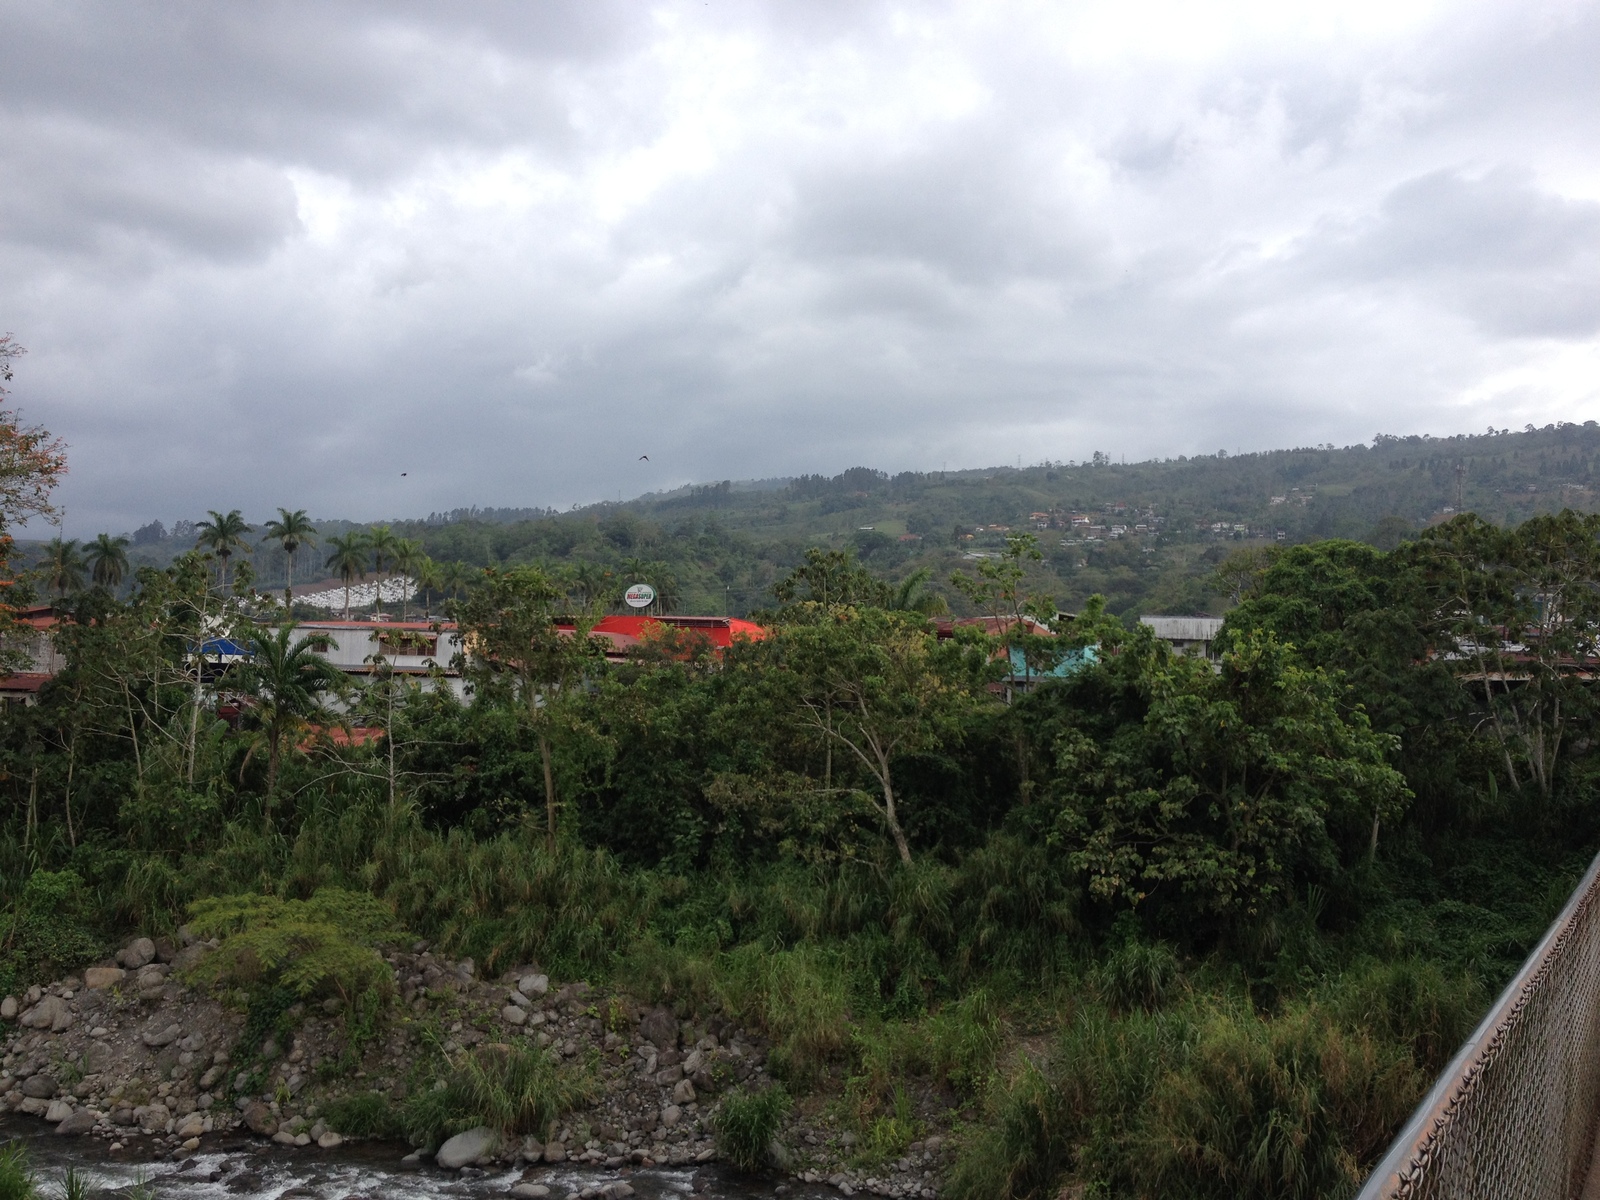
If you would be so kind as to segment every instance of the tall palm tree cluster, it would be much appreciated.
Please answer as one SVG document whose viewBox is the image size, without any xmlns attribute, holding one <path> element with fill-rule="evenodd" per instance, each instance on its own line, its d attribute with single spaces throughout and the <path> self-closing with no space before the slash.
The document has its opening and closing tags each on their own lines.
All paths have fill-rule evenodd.
<svg viewBox="0 0 1600 1200">
<path fill-rule="evenodd" d="M 369 571 L 380 583 L 380 603 L 382 581 L 397 576 L 411 578 L 424 593 L 446 593 L 464 586 L 467 578 L 461 563 L 442 568 L 426 554 L 420 541 L 398 537 L 388 525 L 378 525 L 366 530 L 358 530 L 328 539 L 330 552 L 323 565 L 338 576 L 345 588 L 345 619 L 350 617 L 350 588 L 357 582 L 367 578 Z M 409 615 L 410 589 L 402 597 L 402 620 Z"/>
<path fill-rule="evenodd" d="M 126 550 L 128 538 L 102 533 L 86 545 L 57 537 L 48 544 L 42 568 L 43 579 L 47 587 L 62 599 L 83 589 L 87 581 L 115 593 L 129 574 L 129 562 Z"/>
<path fill-rule="evenodd" d="M 351 586 L 372 576 L 380 582 L 401 576 L 413 579 L 425 598 L 460 596 L 475 582 L 478 572 L 464 562 L 437 563 L 427 555 L 420 540 L 400 537 L 387 524 L 327 537 L 323 565 L 345 584 L 345 619 L 351 617 Z M 39 573 L 45 586 L 62 600 L 91 584 L 116 592 L 129 577 L 128 538 L 103 533 L 87 543 L 57 537 L 49 543 Z M 196 523 L 197 545 L 217 561 L 216 587 L 225 592 L 239 579 L 235 556 L 251 554 L 254 547 L 247 535 L 257 532 L 236 508 L 225 513 L 210 509 L 207 519 Z M 259 545 L 276 544 L 285 555 L 284 611 L 292 610 L 294 574 L 302 551 L 318 547 L 318 530 L 304 509 L 278 508 L 278 517 L 263 524 Z M 408 616 L 412 595 L 402 598 L 402 619 Z"/>
</svg>

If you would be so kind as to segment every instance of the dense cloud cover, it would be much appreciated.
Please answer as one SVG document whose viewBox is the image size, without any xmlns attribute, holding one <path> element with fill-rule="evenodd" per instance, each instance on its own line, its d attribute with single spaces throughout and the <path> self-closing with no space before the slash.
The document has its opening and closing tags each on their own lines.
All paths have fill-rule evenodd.
<svg viewBox="0 0 1600 1200">
<path fill-rule="evenodd" d="M 1170 4 L 729 2 L 107 4 L 0 0 L 0 324 L 32 350 L 19 365 L 15 399 L 72 444 L 67 531 L 72 537 L 231 507 L 371 518 L 471 505 L 564 505 L 704 480 L 838 470 L 858 462 L 893 470 L 1087 457 L 1093 448 L 1131 458 L 1600 416 L 1600 7 L 1593 3 Z"/>
</svg>

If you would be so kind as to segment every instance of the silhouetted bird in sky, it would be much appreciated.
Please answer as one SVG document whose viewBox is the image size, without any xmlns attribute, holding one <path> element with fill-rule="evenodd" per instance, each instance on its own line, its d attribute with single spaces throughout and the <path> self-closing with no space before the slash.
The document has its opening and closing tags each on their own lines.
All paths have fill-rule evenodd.
<svg viewBox="0 0 1600 1200">
<path fill-rule="evenodd" d="M 649 461 L 648 455 L 640 455 L 640 461 Z"/>
</svg>

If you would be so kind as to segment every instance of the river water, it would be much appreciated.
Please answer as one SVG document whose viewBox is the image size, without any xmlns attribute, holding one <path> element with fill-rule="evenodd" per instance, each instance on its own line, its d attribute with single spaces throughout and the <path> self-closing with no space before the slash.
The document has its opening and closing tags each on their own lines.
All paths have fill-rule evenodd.
<svg viewBox="0 0 1600 1200">
<path fill-rule="evenodd" d="M 837 1200 L 839 1193 L 830 1188 L 741 1175 L 712 1163 L 701 1167 L 630 1167 L 618 1168 L 552 1166 L 459 1173 L 430 1168 L 405 1170 L 400 1163 L 408 1148 L 397 1143 L 353 1142 L 325 1152 L 314 1148 L 291 1149 L 246 1137 L 209 1139 L 196 1154 L 182 1161 L 144 1160 L 129 1152 L 109 1153 L 103 1140 L 85 1137 L 57 1138 L 47 1126 L 20 1117 L 0 1121 L 0 1144 L 16 1137 L 24 1141 L 44 1197 L 50 1197 L 68 1166 L 75 1166 L 101 1195 L 114 1196 L 146 1183 L 161 1200 L 482 1200 L 505 1198 L 513 1185 L 525 1181 L 549 1186 L 551 1200 L 598 1195 L 594 1190 L 621 1180 L 631 1185 L 638 1200 L 750 1200 L 781 1195 L 786 1200 Z"/>
</svg>

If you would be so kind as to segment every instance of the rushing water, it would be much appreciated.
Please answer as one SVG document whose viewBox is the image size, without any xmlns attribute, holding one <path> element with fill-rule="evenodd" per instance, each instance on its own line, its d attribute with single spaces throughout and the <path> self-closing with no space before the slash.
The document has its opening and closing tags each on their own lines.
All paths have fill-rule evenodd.
<svg viewBox="0 0 1600 1200">
<path fill-rule="evenodd" d="M 333 1150 L 291 1149 L 245 1137 L 221 1138 L 181 1162 L 142 1159 L 130 1152 L 108 1153 L 106 1142 L 86 1137 L 60 1138 L 40 1123 L 23 1119 L 0 1120 L 0 1142 L 21 1137 L 46 1197 L 69 1166 L 76 1167 L 101 1194 L 148 1184 L 161 1200 L 387 1200 L 391 1197 L 424 1200 L 465 1200 L 506 1197 L 511 1187 L 524 1180 L 550 1187 L 551 1200 L 563 1200 L 623 1179 L 634 1188 L 638 1200 L 751 1200 L 780 1193 L 788 1200 L 819 1200 L 840 1195 L 830 1188 L 741 1176 L 717 1166 L 616 1168 L 552 1166 L 459 1173 L 427 1168 L 407 1170 L 399 1163 L 407 1148 L 393 1143 L 355 1142 Z"/>
</svg>

